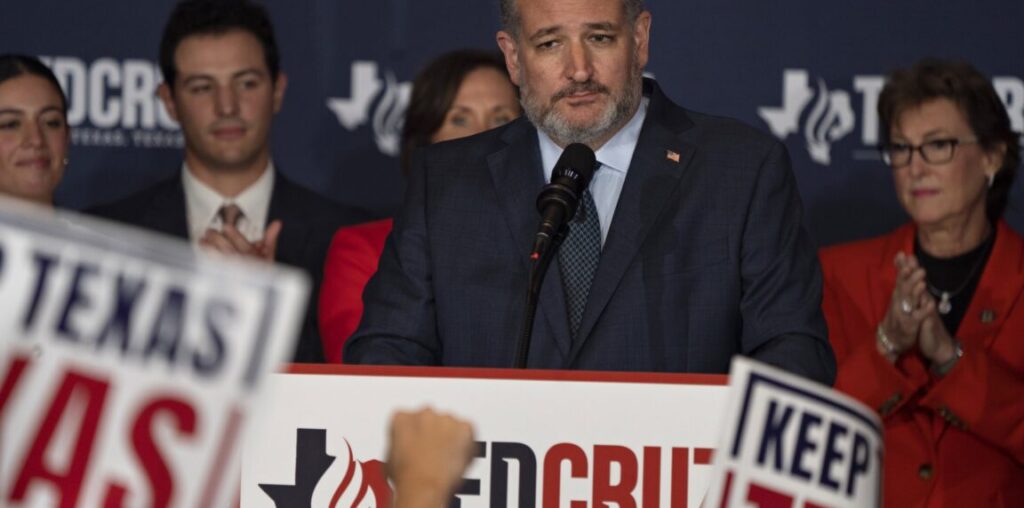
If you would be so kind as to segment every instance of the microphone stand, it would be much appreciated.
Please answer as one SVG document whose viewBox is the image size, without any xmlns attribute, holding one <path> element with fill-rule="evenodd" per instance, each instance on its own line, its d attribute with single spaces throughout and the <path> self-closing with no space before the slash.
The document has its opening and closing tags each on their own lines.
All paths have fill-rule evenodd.
<svg viewBox="0 0 1024 508">
<path fill-rule="evenodd" d="M 568 231 L 568 226 L 564 224 L 546 246 L 535 249 L 535 253 L 531 254 L 531 264 L 526 299 L 526 308 L 520 334 L 516 344 L 516 354 L 514 368 L 523 369 L 527 368 L 527 361 L 532 338 L 532 333 L 539 296 L 544 277 L 554 256 L 558 250 Z"/>
</svg>

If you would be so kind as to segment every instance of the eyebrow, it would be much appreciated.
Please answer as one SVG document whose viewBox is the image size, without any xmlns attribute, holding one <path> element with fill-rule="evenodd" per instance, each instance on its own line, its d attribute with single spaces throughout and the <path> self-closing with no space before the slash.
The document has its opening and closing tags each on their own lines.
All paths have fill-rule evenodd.
<svg viewBox="0 0 1024 508">
<path fill-rule="evenodd" d="M 11 108 L 0 109 L 0 115 L 8 114 L 23 115 L 25 114 L 25 111 L 21 109 Z M 40 114 L 52 111 L 61 112 L 64 110 L 62 108 L 54 105 L 50 105 L 43 108 L 39 111 Z"/>
<path fill-rule="evenodd" d="M 257 68 L 248 68 L 237 71 L 230 76 L 231 79 L 237 79 L 248 75 L 265 76 L 265 72 Z M 192 82 L 202 80 L 215 80 L 214 76 L 207 74 L 195 74 L 183 78 L 182 83 L 187 85 Z"/>
<path fill-rule="evenodd" d="M 600 22 L 586 23 L 583 25 L 586 30 L 591 31 L 616 31 L 619 26 L 614 23 L 605 21 L 607 22 Z M 536 30 L 529 38 L 529 40 L 533 40 L 562 31 L 563 27 L 559 24 L 554 26 L 546 27 Z"/>
</svg>

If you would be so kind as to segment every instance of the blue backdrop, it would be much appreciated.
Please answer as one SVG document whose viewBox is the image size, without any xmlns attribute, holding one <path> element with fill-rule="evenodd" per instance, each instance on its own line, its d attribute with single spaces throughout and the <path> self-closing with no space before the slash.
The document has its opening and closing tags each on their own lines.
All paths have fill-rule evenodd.
<svg viewBox="0 0 1024 508">
<path fill-rule="evenodd" d="M 821 245 L 883 233 L 906 219 L 894 197 L 889 171 L 871 147 L 878 142 L 874 103 L 886 72 L 926 56 L 966 58 L 993 77 L 1018 132 L 1024 130 L 1024 55 L 1020 36 L 1024 21 L 1024 2 L 1017 0 L 950 2 L 927 0 L 828 2 L 805 0 L 647 0 L 653 16 L 651 63 L 648 68 L 674 100 L 692 109 L 739 118 L 787 141 L 813 236 Z M 276 26 L 283 66 L 290 79 L 284 107 L 274 124 L 274 158 L 284 173 L 338 201 L 390 214 L 400 202 L 401 183 L 396 156 L 398 134 L 411 80 L 422 65 L 440 52 L 460 47 L 495 48 L 494 33 L 498 28 L 496 0 L 380 0 L 373 2 L 325 0 L 275 0 L 267 3 Z M 7 2 L 0 17 L 0 49 L 44 56 L 56 70 L 70 96 L 74 144 L 67 176 L 58 193 L 59 204 L 77 209 L 124 195 L 179 170 L 181 135 L 153 94 L 161 78 L 156 64 L 158 39 L 172 2 L 36 0 L 32 2 Z M 1019 232 L 1024 226 L 1023 184 L 1018 179 L 1007 216 Z"/>
</svg>

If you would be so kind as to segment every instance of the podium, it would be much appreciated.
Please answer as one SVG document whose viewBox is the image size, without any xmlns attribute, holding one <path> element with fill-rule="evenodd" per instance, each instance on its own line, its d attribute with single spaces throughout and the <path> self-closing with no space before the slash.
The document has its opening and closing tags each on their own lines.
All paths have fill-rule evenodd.
<svg viewBox="0 0 1024 508">
<path fill-rule="evenodd" d="M 241 503 L 243 507 L 328 506 L 384 506 L 391 495 L 382 474 L 388 420 L 394 410 L 430 406 L 473 422 L 479 449 L 452 504 L 465 507 L 599 506 L 612 501 L 623 507 L 698 507 L 711 477 L 711 458 L 726 406 L 727 376 L 721 375 L 326 365 L 294 365 L 268 380 L 266 407 L 254 424 L 243 448 Z"/>
</svg>

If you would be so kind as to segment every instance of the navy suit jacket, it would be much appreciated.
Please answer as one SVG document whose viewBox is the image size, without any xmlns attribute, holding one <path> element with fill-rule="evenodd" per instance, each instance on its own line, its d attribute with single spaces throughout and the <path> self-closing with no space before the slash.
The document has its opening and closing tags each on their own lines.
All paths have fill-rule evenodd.
<svg viewBox="0 0 1024 508">
<path fill-rule="evenodd" d="M 268 223 L 280 219 L 283 223 L 277 246 L 275 261 L 302 269 L 310 275 L 313 286 L 299 342 L 293 357 L 294 362 L 323 363 L 325 358 L 317 326 L 316 305 L 327 250 L 335 230 L 341 226 L 369 220 L 368 215 L 360 211 L 343 207 L 315 193 L 293 183 L 278 172 L 275 176 L 267 218 Z M 116 202 L 87 210 L 90 214 L 189 240 L 189 233 L 184 190 L 180 172 L 176 172 L 173 177 Z"/>
<path fill-rule="evenodd" d="M 778 141 L 736 121 L 689 112 L 670 102 L 653 81 L 644 81 L 649 107 L 595 275 L 576 341 L 571 340 L 557 257 L 550 265 L 541 293 L 527 365 L 538 368 L 726 373 L 733 354 L 747 355 L 827 384 L 833 382 L 835 366 L 821 310 L 821 276 L 813 246 L 801 223 L 801 205 L 785 148 Z M 506 126 L 473 137 L 429 146 L 419 155 L 402 209 L 380 261 L 380 267 L 364 293 L 365 312 L 359 329 L 345 346 L 345 362 L 362 363 L 511 367 L 524 310 L 530 250 L 539 219 L 534 202 L 544 182 L 536 130 L 524 117 Z"/>
</svg>

